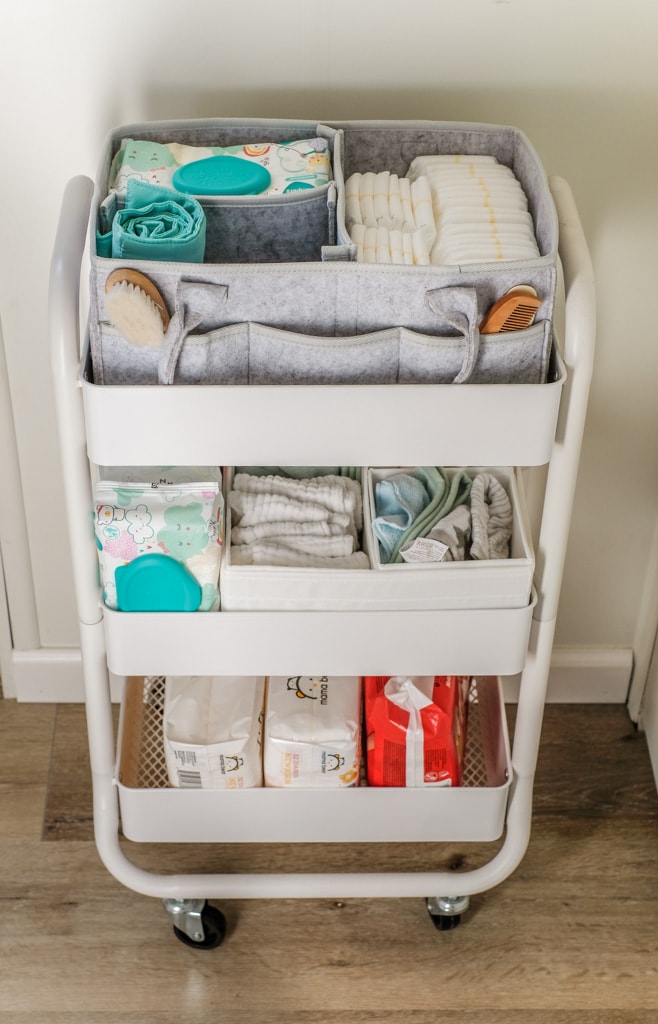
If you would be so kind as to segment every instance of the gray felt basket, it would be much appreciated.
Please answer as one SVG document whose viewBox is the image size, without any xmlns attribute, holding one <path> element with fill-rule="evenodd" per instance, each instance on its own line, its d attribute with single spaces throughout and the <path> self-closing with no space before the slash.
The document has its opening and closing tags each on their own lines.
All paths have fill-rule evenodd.
<svg viewBox="0 0 658 1024">
<path fill-rule="evenodd" d="M 443 122 L 352 122 L 324 125 L 306 121 L 216 119 L 132 124 L 112 132 L 106 143 L 97 180 L 91 231 L 90 345 L 95 384 L 250 384 L 513 383 L 542 383 L 547 379 L 552 337 L 551 325 L 557 277 L 557 219 L 545 172 L 526 136 L 516 128 Z M 334 181 L 320 188 L 283 195 L 202 199 L 207 219 L 206 263 L 201 264 L 109 259 L 96 254 L 95 240 L 99 211 L 108 193 L 111 161 L 123 137 L 184 142 L 191 145 L 215 145 L 310 138 L 318 134 L 329 140 Z M 353 171 L 384 170 L 404 175 L 414 156 L 437 153 L 490 154 L 513 169 L 527 196 L 540 254 L 535 259 L 450 266 L 400 266 L 358 263 L 345 226 L 344 182 Z M 144 272 L 160 291 L 173 318 L 161 350 L 133 345 L 110 325 L 104 308 L 105 280 L 119 266 Z M 530 329 L 498 336 L 480 336 L 478 326 L 487 309 L 510 288 L 521 283 L 533 285 L 543 302 Z"/>
</svg>

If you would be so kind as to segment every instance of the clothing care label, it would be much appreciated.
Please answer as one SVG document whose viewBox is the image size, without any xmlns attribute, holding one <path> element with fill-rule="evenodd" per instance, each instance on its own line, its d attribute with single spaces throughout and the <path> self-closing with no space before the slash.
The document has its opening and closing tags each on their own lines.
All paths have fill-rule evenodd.
<svg viewBox="0 0 658 1024">
<path fill-rule="evenodd" d="M 410 546 L 401 550 L 400 554 L 405 562 L 433 562 L 442 561 L 449 550 L 449 546 L 437 540 L 420 537 L 415 540 Z"/>
</svg>

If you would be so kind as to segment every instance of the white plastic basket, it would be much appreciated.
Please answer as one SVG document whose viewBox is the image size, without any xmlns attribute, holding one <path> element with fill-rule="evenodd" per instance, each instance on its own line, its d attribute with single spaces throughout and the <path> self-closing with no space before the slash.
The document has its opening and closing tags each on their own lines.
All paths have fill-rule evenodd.
<svg viewBox="0 0 658 1024">
<path fill-rule="evenodd" d="M 499 679 L 481 677 L 473 682 L 470 695 L 464 782 L 461 787 L 424 789 L 359 787 L 327 791 L 260 788 L 236 791 L 168 788 L 162 733 L 164 689 L 163 678 L 128 679 L 123 707 L 118 775 L 122 828 L 125 837 L 138 842 L 312 842 L 492 841 L 501 835 L 512 773 L 506 719 Z"/>
</svg>

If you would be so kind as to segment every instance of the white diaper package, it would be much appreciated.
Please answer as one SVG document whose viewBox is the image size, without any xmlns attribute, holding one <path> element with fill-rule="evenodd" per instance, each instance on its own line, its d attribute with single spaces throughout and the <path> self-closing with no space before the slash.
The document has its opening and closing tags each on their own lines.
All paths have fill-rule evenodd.
<svg viewBox="0 0 658 1024">
<path fill-rule="evenodd" d="M 227 677 L 194 676 L 190 677 L 165 677 L 164 748 L 170 784 L 175 787 L 192 788 L 241 789 L 262 786 L 262 759 L 261 752 L 262 718 L 265 683 L 264 677 Z"/>
<path fill-rule="evenodd" d="M 293 676 L 289 677 L 270 677 L 267 688 L 264 734 L 264 774 L 266 787 L 337 788 L 353 786 L 358 783 L 361 748 L 361 679 L 357 677 Z"/>
</svg>

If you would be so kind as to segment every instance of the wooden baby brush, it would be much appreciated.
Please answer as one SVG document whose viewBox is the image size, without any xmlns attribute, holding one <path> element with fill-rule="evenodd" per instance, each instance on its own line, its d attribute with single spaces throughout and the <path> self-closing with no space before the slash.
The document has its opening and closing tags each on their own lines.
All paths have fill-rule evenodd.
<svg viewBox="0 0 658 1024">
<path fill-rule="evenodd" d="M 537 310 L 541 304 L 541 300 L 534 289 L 528 285 L 521 285 L 511 289 L 490 308 L 480 326 L 480 334 L 494 334 L 525 329 L 532 324 Z"/>
<path fill-rule="evenodd" d="M 118 268 L 108 275 L 105 286 L 105 310 L 109 320 L 127 340 L 136 345 L 158 347 L 162 342 L 164 334 L 170 324 L 170 317 L 162 297 L 153 282 L 145 275 L 138 271 L 128 268 Z"/>
</svg>

